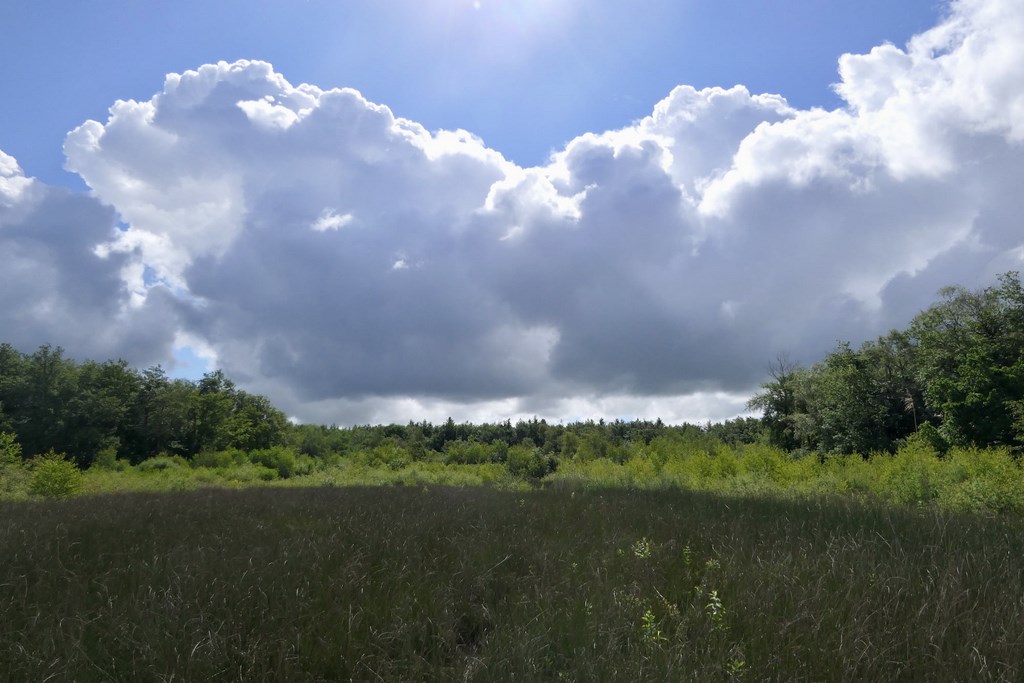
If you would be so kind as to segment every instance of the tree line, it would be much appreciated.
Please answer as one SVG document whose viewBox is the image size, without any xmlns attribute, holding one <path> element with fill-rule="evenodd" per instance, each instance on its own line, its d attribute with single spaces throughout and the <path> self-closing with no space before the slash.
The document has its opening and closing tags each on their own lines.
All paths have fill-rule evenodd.
<svg viewBox="0 0 1024 683">
<path fill-rule="evenodd" d="M 200 380 L 171 379 L 160 366 L 138 371 L 123 360 L 75 362 L 58 347 L 43 345 L 30 355 L 0 343 L 0 434 L 13 434 L 24 458 L 49 452 L 66 453 L 84 469 L 102 454 L 136 464 L 162 454 L 191 459 L 203 453 L 287 448 L 295 454 L 324 459 L 358 452 L 394 466 L 404 460 L 440 460 L 452 464 L 512 463 L 526 475 L 540 477 L 554 470 L 562 459 L 627 461 L 632 447 L 666 435 L 697 445 L 767 443 L 798 454 L 893 452 L 915 432 L 941 452 L 951 446 L 1008 447 L 1018 453 L 1024 443 L 1024 289 L 1016 271 L 1000 276 L 998 285 L 975 292 L 952 286 L 941 291 L 941 300 L 915 317 L 906 329 L 893 332 L 855 348 L 843 341 L 819 363 L 803 368 L 781 355 L 771 367 L 771 378 L 748 404 L 763 417 L 742 417 L 720 423 L 667 425 L 660 420 L 605 421 L 552 424 L 540 419 L 474 424 L 416 422 L 339 428 L 320 425 L 294 425 L 266 397 L 242 391 L 220 371 L 207 373 Z"/>
<path fill-rule="evenodd" d="M 1024 289 L 1017 271 L 1000 275 L 998 284 L 976 292 L 954 286 L 940 290 L 941 300 L 917 315 L 906 329 L 896 330 L 856 348 L 843 341 L 826 358 L 810 367 L 800 367 L 781 355 L 771 366 L 772 378 L 750 402 L 749 408 L 761 411 L 770 443 L 786 449 L 827 453 L 861 453 L 892 451 L 905 439 L 918 431 L 940 452 L 951 446 L 1008 447 L 1018 452 L 1024 442 Z"/>
<path fill-rule="evenodd" d="M 589 421 L 563 425 L 537 419 L 477 424 L 457 423 L 451 418 L 439 425 L 426 422 L 345 427 L 293 423 L 265 397 L 240 390 L 220 370 L 206 374 L 197 381 L 169 377 L 160 366 L 138 371 L 123 360 L 75 362 L 58 346 L 42 345 L 33 353 L 22 353 L 5 343 L 0 345 L 0 433 L 12 435 L 24 459 L 50 452 L 68 454 L 82 469 L 91 466 L 102 453 L 136 464 L 159 455 L 178 456 L 191 460 L 204 453 L 239 451 L 248 453 L 283 446 L 296 454 L 321 459 L 357 453 L 375 453 L 384 465 L 388 459 L 439 460 L 455 464 L 475 464 L 522 459 L 522 471 L 537 477 L 554 470 L 560 457 L 625 461 L 632 444 L 649 444 L 654 438 L 671 433 L 727 443 L 754 442 L 764 437 L 760 419 L 740 418 L 716 424 L 668 426 L 660 420 Z"/>
<path fill-rule="evenodd" d="M 190 458 L 202 451 L 236 448 L 248 451 L 282 444 L 288 425 L 286 418 L 266 397 L 241 391 L 220 371 L 208 373 L 196 381 L 169 378 L 160 366 L 139 371 L 123 360 L 79 363 L 65 356 L 61 348 L 43 344 L 32 354 L 21 353 L 6 343 L 0 345 L 0 433 L 14 433 L 25 457 L 52 451 L 72 456 L 81 467 L 88 467 L 102 451 L 112 451 L 134 464 L 162 453 Z"/>
</svg>

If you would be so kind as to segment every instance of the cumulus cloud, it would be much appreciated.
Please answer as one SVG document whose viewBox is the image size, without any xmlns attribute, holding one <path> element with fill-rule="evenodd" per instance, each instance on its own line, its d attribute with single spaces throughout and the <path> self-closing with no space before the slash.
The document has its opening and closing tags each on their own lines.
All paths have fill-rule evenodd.
<svg viewBox="0 0 1024 683">
<path fill-rule="evenodd" d="M 520 169 L 467 131 L 429 131 L 350 90 L 292 84 L 265 62 L 221 63 L 166 77 L 162 90 L 146 102 L 116 101 L 106 122 L 88 121 L 67 136 L 67 166 L 86 180 L 95 198 L 67 196 L 43 204 L 81 203 L 88 228 L 71 243 L 45 242 L 52 263 L 99 270 L 82 293 L 56 282 L 42 288 L 64 306 L 103 283 L 93 308 L 114 316 L 133 310 L 169 310 L 159 338 L 192 338 L 247 387 L 267 393 L 293 415 L 330 423 L 431 418 L 499 419 L 521 415 L 718 419 L 736 414 L 777 351 L 812 362 L 840 339 L 863 340 L 905 324 L 945 284 L 983 285 L 1022 262 L 1024 197 L 1014 185 L 1024 170 L 1024 9 L 1014 0 L 959 0 L 939 25 L 900 48 L 891 44 L 840 58 L 837 91 L 846 104 L 832 111 L 794 109 L 779 95 L 752 94 L 745 88 L 677 87 L 645 118 L 616 131 L 581 135 L 539 167 Z M 28 211 L 33 188 L 8 157 L 0 155 L 0 211 Z M 126 228 L 114 231 L 110 210 L 115 209 Z"/>
<path fill-rule="evenodd" d="M 130 264 L 125 254 L 107 254 L 102 247 L 117 231 L 114 211 L 88 196 L 47 185 L 25 175 L 15 159 L 0 150 L 0 251 L 3 255 L 3 266 L 0 270 L 0 339 L 28 352 L 44 342 L 62 346 L 75 357 L 88 358 L 123 357 L 143 365 L 166 359 L 172 347 L 175 300 L 162 288 L 150 289 L 144 304 L 132 307 L 122 279 Z"/>
</svg>

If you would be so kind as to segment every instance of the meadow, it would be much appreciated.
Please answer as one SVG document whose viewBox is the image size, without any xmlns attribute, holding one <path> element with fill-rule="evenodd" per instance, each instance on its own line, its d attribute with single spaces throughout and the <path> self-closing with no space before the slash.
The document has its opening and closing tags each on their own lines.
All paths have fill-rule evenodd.
<svg viewBox="0 0 1024 683">
<path fill-rule="evenodd" d="M 0 504 L 0 668 L 9 680 L 144 681 L 191 680 L 929 680 L 1020 680 L 1024 667 L 1024 522 L 1019 515 L 983 516 L 845 497 L 726 496 L 675 489 L 580 488 L 564 482 L 530 490 L 437 486 L 205 489 L 172 493 L 134 493 Z"/>
</svg>

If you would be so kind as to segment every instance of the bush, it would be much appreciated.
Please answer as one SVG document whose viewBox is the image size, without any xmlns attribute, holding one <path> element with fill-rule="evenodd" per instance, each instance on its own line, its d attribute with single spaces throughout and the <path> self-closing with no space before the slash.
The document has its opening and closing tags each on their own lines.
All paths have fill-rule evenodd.
<svg viewBox="0 0 1024 683">
<path fill-rule="evenodd" d="M 1007 450 L 999 449 L 955 448 L 947 455 L 953 481 L 940 500 L 941 505 L 958 510 L 1000 512 L 1024 509 L 1024 476 L 1020 467 Z"/>
<path fill-rule="evenodd" d="M 934 501 L 938 496 L 942 481 L 940 461 L 935 450 L 925 443 L 912 442 L 900 448 L 894 456 L 879 455 L 872 458 L 872 465 L 882 468 L 879 483 L 883 494 L 896 503 L 920 505 Z"/>
<path fill-rule="evenodd" d="M 250 453 L 249 458 L 252 463 L 276 471 L 277 475 L 283 479 L 291 477 L 295 473 L 297 461 L 295 452 L 290 448 L 283 446 L 277 446 L 272 448 L 255 450 Z"/>
<path fill-rule="evenodd" d="M 445 461 L 446 464 L 479 464 L 491 461 L 491 451 L 488 446 L 477 442 L 468 441 L 459 439 L 461 440 L 449 441 L 444 445 Z"/>
<path fill-rule="evenodd" d="M 114 446 L 107 446 L 98 452 L 91 466 L 98 469 L 113 471 L 123 471 L 127 468 L 128 464 L 125 460 L 118 459 L 117 454 L 117 448 Z"/>
<path fill-rule="evenodd" d="M 353 460 L 358 463 L 373 468 L 386 468 L 392 470 L 400 470 L 412 464 L 412 458 L 409 452 L 394 441 L 390 439 L 370 450 L 362 450 L 353 454 Z"/>
<path fill-rule="evenodd" d="M 145 460 L 136 465 L 135 470 L 142 472 L 150 472 L 170 470 L 188 467 L 187 461 L 180 456 L 170 456 L 162 454 Z"/>
<path fill-rule="evenodd" d="M 557 462 L 554 458 L 543 454 L 537 447 L 532 447 L 527 444 L 519 444 L 509 449 L 508 458 L 506 464 L 508 471 L 512 476 L 539 479 L 556 470 Z"/>
<path fill-rule="evenodd" d="M 29 492 L 33 495 L 54 499 L 68 497 L 78 492 L 82 486 L 82 474 L 74 463 L 66 459 L 66 455 L 56 453 L 52 450 L 47 453 L 34 459 L 32 463 L 32 474 L 29 486 Z"/>
<path fill-rule="evenodd" d="M 278 470 L 266 467 L 259 464 L 246 463 L 246 464 L 235 466 L 224 471 L 224 476 L 226 480 L 236 482 L 243 484 L 259 481 L 275 481 L 278 477 Z"/>
<path fill-rule="evenodd" d="M 0 469 L 10 466 L 17 466 L 21 464 L 21 446 L 16 442 L 14 434 L 0 432 Z"/>
<path fill-rule="evenodd" d="M 242 451 L 238 449 L 227 449 L 229 450 L 214 451 L 208 450 L 199 452 L 192 458 L 192 467 L 201 467 L 213 469 L 222 468 L 227 468 L 249 462 L 249 457 Z"/>
</svg>

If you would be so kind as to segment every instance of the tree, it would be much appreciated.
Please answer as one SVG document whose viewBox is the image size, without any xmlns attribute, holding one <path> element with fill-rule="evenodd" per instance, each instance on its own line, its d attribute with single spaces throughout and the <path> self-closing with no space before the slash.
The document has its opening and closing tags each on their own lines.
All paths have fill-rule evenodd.
<svg viewBox="0 0 1024 683">
<path fill-rule="evenodd" d="M 1024 399 L 1024 292 L 1017 272 L 1009 272 L 1000 277 L 998 285 L 975 293 L 956 286 L 942 290 L 943 301 L 918 315 L 911 325 L 910 333 L 918 347 L 917 377 L 924 390 L 924 398 L 928 407 L 941 421 L 940 432 L 952 444 L 987 446 L 1020 444 L 1020 430 L 1016 427 L 1015 406 Z"/>
<path fill-rule="evenodd" d="M 234 402 L 220 432 L 214 435 L 214 447 L 219 449 L 228 448 L 237 448 L 247 451 L 259 449 L 269 449 L 282 443 L 287 426 L 287 418 L 283 413 L 275 408 L 266 397 L 238 391 L 234 395 Z"/>
<path fill-rule="evenodd" d="M 52 347 L 46 343 L 28 358 L 23 395 L 21 396 L 20 417 L 16 426 L 20 442 L 27 453 L 36 454 L 55 449 L 66 452 L 71 444 L 73 426 L 69 424 L 69 414 L 68 407 L 77 392 L 77 368 L 73 360 L 65 358 L 61 347 Z"/>
<path fill-rule="evenodd" d="M 768 373 L 772 379 L 761 385 L 763 390 L 748 401 L 747 406 L 749 410 L 762 410 L 762 419 L 767 428 L 769 442 L 778 447 L 791 450 L 800 446 L 796 417 L 798 412 L 797 387 L 800 379 L 804 372 L 799 366 L 791 361 L 787 354 L 780 353 L 774 362 L 769 364 Z"/>
</svg>

